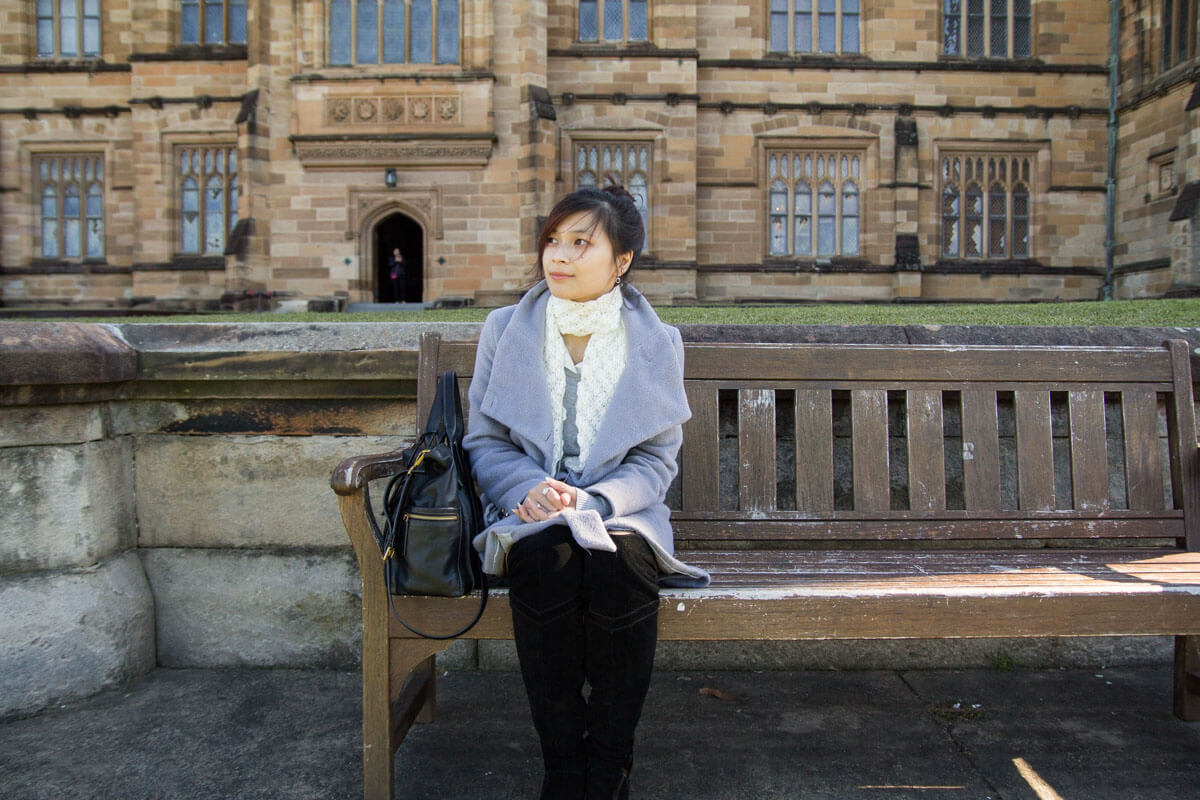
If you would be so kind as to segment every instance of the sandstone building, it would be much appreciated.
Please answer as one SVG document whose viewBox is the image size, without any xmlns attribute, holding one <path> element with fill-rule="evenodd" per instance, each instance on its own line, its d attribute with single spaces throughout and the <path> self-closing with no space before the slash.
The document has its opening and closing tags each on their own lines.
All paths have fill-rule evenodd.
<svg viewBox="0 0 1200 800">
<path fill-rule="evenodd" d="M 636 283 L 661 302 L 826 300 L 1003 300 L 1162 296 L 1200 288 L 1200 238 L 1192 245 L 1200 173 L 1194 89 L 1200 64 L 1196 4 L 1178 0 L 1120 0 L 1113 65 L 1112 3 L 1038 0 L 712 0 L 11 0 L 0 11 L 0 299 L 8 307 L 73 304 L 207 308 L 252 297 L 362 301 L 466 299 L 482 305 L 506 302 L 525 286 L 539 222 L 561 192 L 615 175 L 641 197 L 649 234 Z M 407 284 L 396 292 L 387 278 L 386 256 L 395 247 L 408 260 Z"/>
</svg>

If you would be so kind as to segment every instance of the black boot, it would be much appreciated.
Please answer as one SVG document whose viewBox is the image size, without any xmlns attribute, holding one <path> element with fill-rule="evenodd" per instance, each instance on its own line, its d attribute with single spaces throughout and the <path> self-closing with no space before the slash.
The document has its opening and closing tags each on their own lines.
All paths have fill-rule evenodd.
<svg viewBox="0 0 1200 800">
<path fill-rule="evenodd" d="M 578 548 L 564 529 L 551 529 L 517 543 L 509 552 L 510 596 L 516 646 L 534 725 L 539 735 L 545 771 L 539 800 L 584 800 L 587 758 L 585 749 L 586 707 L 583 695 L 585 642 L 579 584 Z"/>
<path fill-rule="evenodd" d="M 631 768 L 635 732 L 650 683 L 657 640 L 657 617 L 658 607 L 657 566 L 652 552 L 640 535 L 618 536 L 618 554 L 594 554 L 587 572 L 597 572 L 605 560 L 611 561 L 611 573 L 602 585 L 587 579 L 591 588 L 589 605 L 584 614 L 587 652 L 585 670 L 591 689 L 587 705 L 587 800 L 626 800 L 630 795 L 629 777 Z"/>
</svg>

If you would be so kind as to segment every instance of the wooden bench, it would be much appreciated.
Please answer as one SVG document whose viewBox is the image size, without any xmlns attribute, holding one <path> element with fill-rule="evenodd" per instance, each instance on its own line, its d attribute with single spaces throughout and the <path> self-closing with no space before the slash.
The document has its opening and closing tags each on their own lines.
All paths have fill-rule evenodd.
<svg viewBox="0 0 1200 800">
<path fill-rule="evenodd" d="M 1183 720 L 1200 720 L 1200 476 L 1188 344 L 1174 340 L 1159 348 L 983 347 L 687 343 L 686 386 L 694 417 L 685 426 L 680 475 L 669 499 L 682 558 L 710 570 L 713 584 L 702 590 L 663 590 L 660 622 L 662 640 L 763 640 L 1174 635 L 1176 650 L 1174 711 Z M 393 453 L 346 459 L 333 474 L 333 486 L 362 571 L 364 791 L 366 798 L 392 797 L 394 752 L 413 722 L 433 719 L 435 655 L 449 643 L 416 638 L 390 618 L 377 548 L 367 521 L 368 482 L 395 474 L 399 463 Z M 474 345 L 422 338 L 418 380 L 418 420 L 424 420 L 439 371 L 455 369 L 465 385 L 473 369 Z M 451 630 L 471 615 L 477 599 L 396 598 L 398 611 L 424 629 Z M 507 596 L 497 591 L 468 639 L 512 638 Z"/>
</svg>

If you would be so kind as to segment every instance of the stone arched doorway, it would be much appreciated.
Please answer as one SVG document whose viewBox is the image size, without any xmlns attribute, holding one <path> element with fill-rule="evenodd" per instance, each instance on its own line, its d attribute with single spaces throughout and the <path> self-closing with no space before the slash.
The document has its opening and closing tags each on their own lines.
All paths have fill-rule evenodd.
<svg viewBox="0 0 1200 800">
<path fill-rule="evenodd" d="M 374 259 L 373 272 L 376 302 L 423 302 L 425 247 L 425 232 L 420 223 L 406 214 L 396 212 L 385 217 L 376 224 L 373 231 Z M 389 259 L 394 248 L 398 248 L 406 261 L 406 277 L 398 297 L 389 278 Z"/>
</svg>

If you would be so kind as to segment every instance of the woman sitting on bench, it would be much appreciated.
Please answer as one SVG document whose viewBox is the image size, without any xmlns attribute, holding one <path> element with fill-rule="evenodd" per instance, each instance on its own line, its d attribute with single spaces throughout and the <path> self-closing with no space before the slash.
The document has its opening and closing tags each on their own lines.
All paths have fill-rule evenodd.
<svg viewBox="0 0 1200 800">
<path fill-rule="evenodd" d="M 482 330 L 470 392 L 469 430 L 464 442 L 480 489 L 502 516 L 475 540 L 489 574 L 508 575 L 517 652 L 545 762 L 541 800 L 611 800 L 628 797 L 634 735 L 649 684 L 657 642 L 658 585 L 706 585 L 707 573 L 676 560 L 665 495 L 676 473 L 683 423 L 690 415 L 683 384 L 683 349 L 679 331 L 662 323 L 644 297 L 624 279 L 642 248 L 645 233 L 635 201 L 623 188 L 611 186 L 603 190 L 584 188 L 563 198 L 552 211 L 539 238 L 536 284 L 518 304 L 491 312 Z"/>
</svg>

